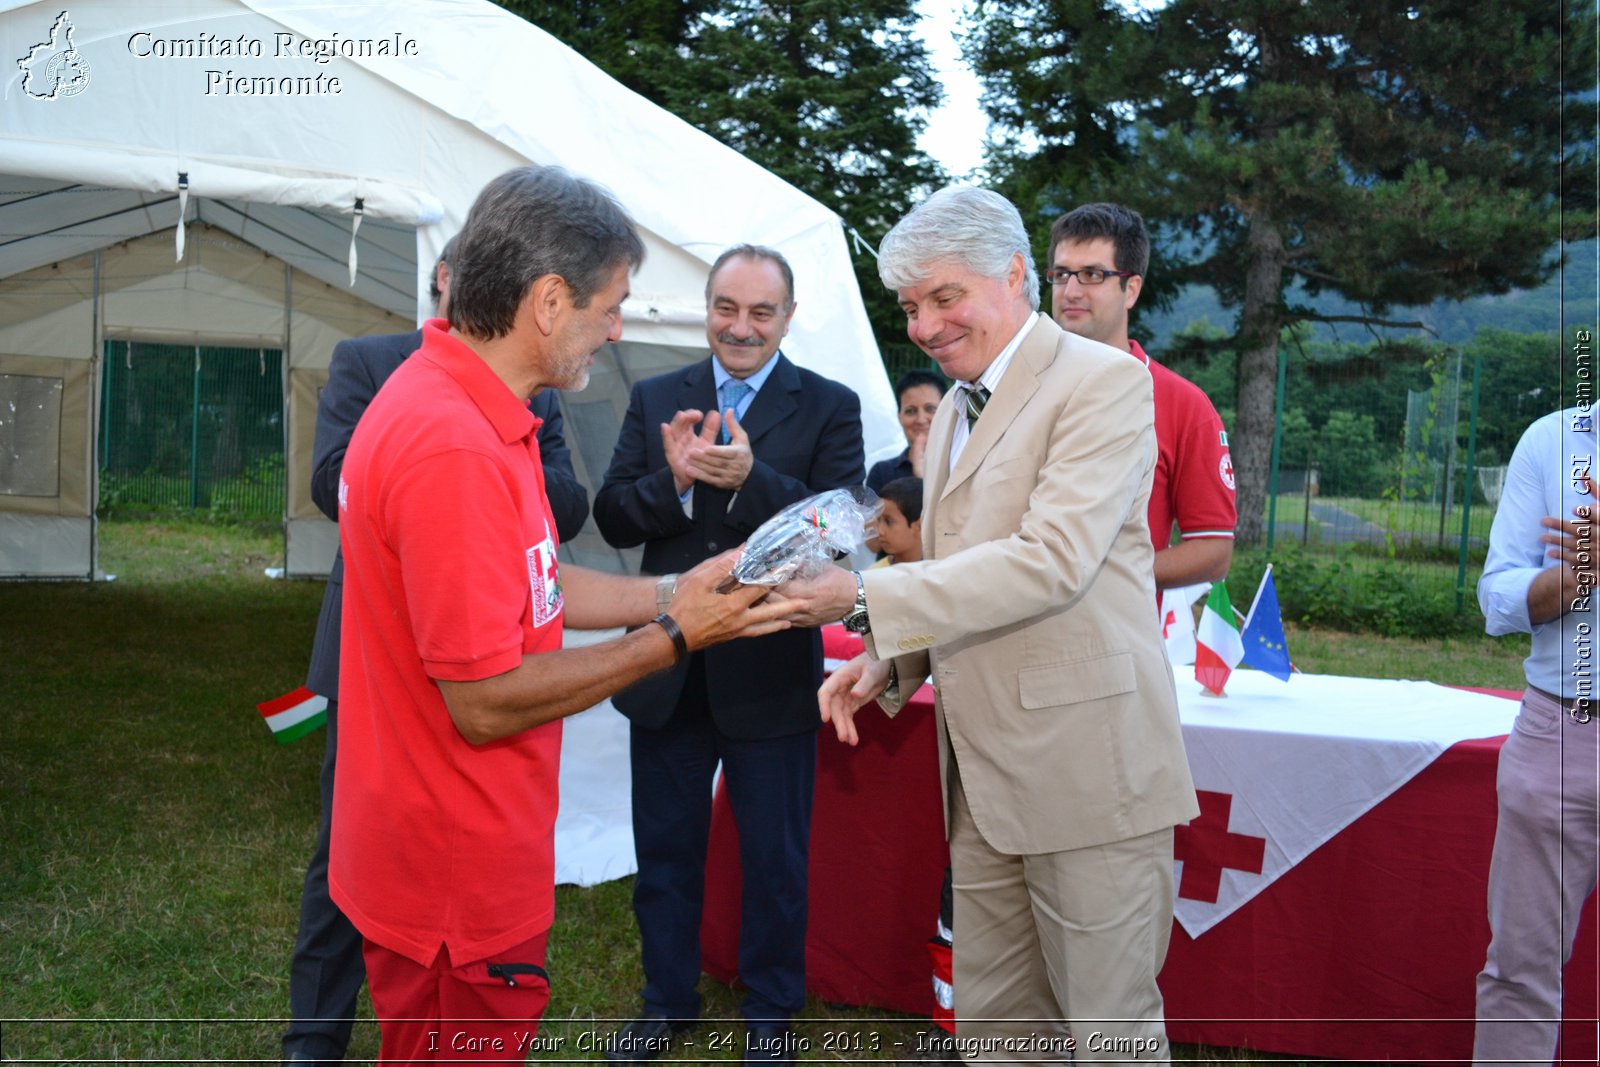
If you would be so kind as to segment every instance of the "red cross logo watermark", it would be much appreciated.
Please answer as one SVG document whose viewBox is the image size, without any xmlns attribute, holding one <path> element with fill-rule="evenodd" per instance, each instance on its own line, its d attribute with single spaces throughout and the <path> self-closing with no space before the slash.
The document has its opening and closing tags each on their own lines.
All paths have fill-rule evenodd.
<svg viewBox="0 0 1600 1067">
<path fill-rule="evenodd" d="M 1186 825 L 1174 827 L 1174 857 L 1184 864 L 1177 896 L 1207 903 L 1216 903 L 1223 869 L 1234 869 L 1259 875 L 1263 865 L 1265 839 L 1230 832 L 1228 828 L 1232 797 L 1229 793 L 1196 791 L 1201 814 Z"/>
</svg>

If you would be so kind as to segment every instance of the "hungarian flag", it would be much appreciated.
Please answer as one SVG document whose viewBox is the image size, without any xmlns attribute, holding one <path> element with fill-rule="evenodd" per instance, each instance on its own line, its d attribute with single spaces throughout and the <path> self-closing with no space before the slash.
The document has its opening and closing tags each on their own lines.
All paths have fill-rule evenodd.
<svg viewBox="0 0 1600 1067">
<path fill-rule="evenodd" d="M 287 744 L 297 740 L 325 725 L 326 719 L 327 698 L 314 693 L 304 686 L 272 700 L 256 705 L 279 744 Z"/>
<path fill-rule="evenodd" d="M 1197 647 L 1195 665 L 1195 677 L 1209 694 L 1221 696 L 1228 678 L 1243 656 L 1243 646 L 1236 618 L 1224 582 L 1212 583 L 1210 594 L 1206 600 L 1196 633 Z"/>
</svg>

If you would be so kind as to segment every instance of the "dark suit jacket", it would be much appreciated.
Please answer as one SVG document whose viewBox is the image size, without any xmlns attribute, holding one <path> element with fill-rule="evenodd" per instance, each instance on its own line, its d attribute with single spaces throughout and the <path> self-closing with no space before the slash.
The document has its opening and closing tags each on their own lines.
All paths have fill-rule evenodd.
<svg viewBox="0 0 1600 1067">
<path fill-rule="evenodd" d="M 338 488 L 343 458 L 357 422 L 377 392 L 401 362 L 421 346 L 421 330 L 410 333 L 347 339 L 336 345 L 329 365 L 329 379 L 320 396 L 314 446 L 311 491 L 315 505 L 332 520 L 338 522 Z M 555 390 L 545 390 L 533 399 L 530 408 L 543 422 L 538 438 L 548 498 L 562 543 L 577 536 L 589 514 L 588 492 L 577 479 L 563 435 L 563 419 Z M 337 699 L 343 572 L 342 552 L 332 564 L 318 621 L 307 683 L 308 688 L 331 699 Z"/>
<path fill-rule="evenodd" d="M 914 477 L 915 473 L 909 458 L 909 447 L 899 455 L 891 459 L 878 462 L 869 470 L 865 484 L 876 493 L 890 482 L 901 478 Z"/>
<path fill-rule="evenodd" d="M 823 490 L 862 483 L 864 459 L 859 399 L 851 389 L 790 363 L 780 352 L 775 367 L 741 422 L 751 442 L 755 465 L 737 494 L 700 483 L 693 486 L 693 516 L 685 515 L 666 458 L 659 427 L 682 409 L 715 410 L 717 401 L 710 357 L 688 368 L 641 381 L 634 386 L 615 453 L 595 500 L 594 517 L 601 535 L 616 548 L 644 545 L 642 568 L 648 575 L 679 572 L 744 541 L 759 525 L 783 507 Z M 716 726 L 731 738 L 777 737 L 818 727 L 815 691 L 821 680 L 821 640 L 815 629 L 796 629 L 710 648 L 704 652 L 710 703 Z M 687 660 L 616 695 L 614 705 L 638 725 L 653 728 L 664 724 L 676 708 L 689 669 Z"/>
</svg>

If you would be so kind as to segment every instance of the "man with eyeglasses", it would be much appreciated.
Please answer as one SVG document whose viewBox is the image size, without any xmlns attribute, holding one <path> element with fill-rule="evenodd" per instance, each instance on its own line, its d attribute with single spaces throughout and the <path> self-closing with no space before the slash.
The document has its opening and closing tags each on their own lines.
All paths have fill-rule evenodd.
<svg viewBox="0 0 1600 1067">
<path fill-rule="evenodd" d="M 1150 358 L 1128 332 L 1129 313 L 1138 300 L 1149 262 L 1150 244 L 1143 218 L 1135 211 L 1114 203 L 1083 204 L 1056 221 L 1051 230 L 1049 280 L 1053 318 L 1062 329 L 1128 352 L 1147 366 L 1152 377 L 1158 455 L 1147 513 L 1155 551 L 1155 581 L 1158 594 L 1166 589 L 1222 580 L 1230 567 L 1236 517 L 1235 482 L 1226 433 L 1214 406 L 1200 388 Z M 1182 540 L 1172 544 L 1174 521 Z"/>
</svg>

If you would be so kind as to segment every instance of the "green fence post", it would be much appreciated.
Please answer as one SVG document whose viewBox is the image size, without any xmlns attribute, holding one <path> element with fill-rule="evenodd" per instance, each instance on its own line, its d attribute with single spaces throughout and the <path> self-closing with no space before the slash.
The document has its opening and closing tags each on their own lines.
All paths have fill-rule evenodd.
<svg viewBox="0 0 1600 1067">
<path fill-rule="evenodd" d="M 107 340 L 103 343 L 102 364 L 100 439 L 98 445 L 98 468 L 102 473 L 109 468 L 111 440 L 111 410 L 114 393 L 114 369 L 115 359 L 112 353 L 112 347 L 116 342 Z M 96 498 L 95 507 L 100 502 Z"/>
<path fill-rule="evenodd" d="M 194 364 L 192 414 L 191 453 L 191 501 L 190 506 L 192 511 L 198 509 L 198 452 L 200 421 L 201 377 L 201 359 L 200 348 L 196 345 Z"/>
<path fill-rule="evenodd" d="M 1479 405 L 1482 363 L 1482 355 L 1480 351 L 1475 357 L 1469 415 L 1469 431 L 1464 475 L 1462 481 L 1464 491 L 1463 510 L 1459 548 L 1456 611 L 1458 615 L 1463 611 L 1465 595 L 1465 584 L 1469 545 L 1470 518 L 1475 482 L 1475 436 Z"/>
<path fill-rule="evenodd" d="M 1267 524 L 1266 551 L 1270 559 L 1274 544 L 1276 511 L 1283 430 L 1287 352 L 1280 340 L 1275 392 L 1274 426 L 1269 475 L 1269 503 Z"/>
</svg>

